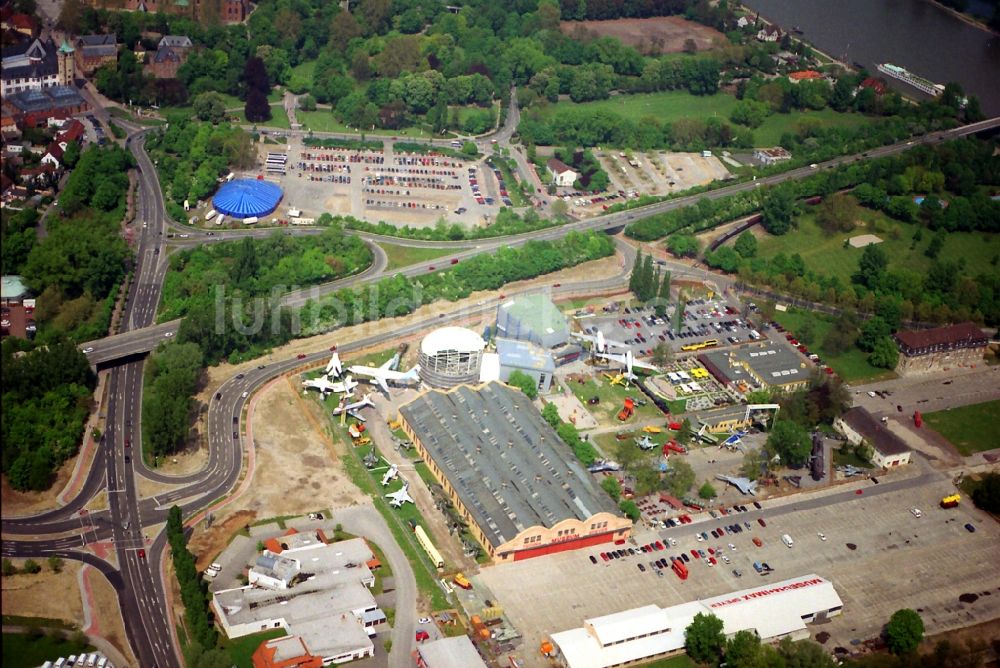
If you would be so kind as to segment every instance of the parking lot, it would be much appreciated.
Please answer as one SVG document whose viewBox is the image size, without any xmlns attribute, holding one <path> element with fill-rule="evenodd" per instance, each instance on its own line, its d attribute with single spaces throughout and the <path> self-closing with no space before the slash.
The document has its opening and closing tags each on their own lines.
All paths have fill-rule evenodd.
<svg viewBox="0 0 1000 668">
<path fill-rule="evenodd" d="M 674 352 L 683 352 L 683 347 L 715 339 L 718 346 L 734 345 L 747 342 L 761 335 L 740 316 L 737 302 L 698 299 L 688 303 L 680 333 L 675 333 L 671 324 L 675 306 L 669 306 L 666 317 L 656 318 L 653 307 L 635 308 L 624 308 L 617 312 L 606 315 L 602 314 L 579 321 L 582 328 L 591 335 L 599 329 L 608 340 L 627 344 L 636 356 L 650 355 L 658 343 L 666 343 Z"/>
<path fill-rule="evenodd" d="M 844 603 L 844 614 L 820 626 L 810 626 L 813 635 L 822 632 L 829 634 L 824 646 L 858 649 L 852 641 L 863 641 L 877 636 L 893 611 L 907 606 L 921 613 L 929 635 L 1000 616 L 1000 572 L 989 565 L 1000 547 L 1000 532 L 996 524 L 967 504 L 944 511 L 936 503 L 954 488 L 942 476 L 913 469 L 909 478 L 903 476 L 877 485 L 867 481 L 764 503 L 760 511 L 745 496 L 738 501 L 749 511 L 713 520 L 705 513 L 691 515 L 694 523 L 656 532 L 644 531 L 629 545 L 637 554 L 606 561 L 599 555 L 614 546 L 581 550 L 483 569 L 475 585 L 485 585 L 524 635 L 527 648 L 534 648 L 550 633 L 580 626 L 584 619 L 653 603 L 664 607 L 814 572 L 832 581 Z M 688 580 L 682 580 L 669 569 L 657 569 L 649 563 L 657 559 L 688 554 Z M 694 534 L 740 522 L 744 532 L 697 542 Z M 665 549 L 646 554 L 636 549 L 658 539 Z M 709 567 L 701 557 L 691 558 L 691 550 L 705 550 L 707 555 L 719 562 Z M 774 571 L 759 576 L 752 563 L 765 561 Z M 790 534 L 795 547 L 788 548 L 780 541 L 783 534 Z M 922 518 L 912 516 L 912 506 L 922 508 Z M 707 549 L 722 548 L 721 554 L 709 555 Z M 971 533 L 963 527 L 969 521 L 977 531 Z M 663 540 L 673 538 L 678 545 L 668 547 Z"/>
</svg>

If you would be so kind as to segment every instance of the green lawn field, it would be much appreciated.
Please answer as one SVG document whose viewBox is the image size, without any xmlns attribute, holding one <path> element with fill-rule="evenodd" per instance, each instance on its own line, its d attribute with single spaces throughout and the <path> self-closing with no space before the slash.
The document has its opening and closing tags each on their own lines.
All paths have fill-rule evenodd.
<svg viewBox="0 0 1000 668">
<path fill-rule="evenodd" d="M 623 422 L 617 421 L 617 413 L 622 410 L 626 397 L 646 399 L 640 390 L 633 385 L 627 388 L 621 385 L 612 385 L 606 377 L 600 374 L 598 382 L 592 379 L 583 384 L 571 381 L 567 383 L 571 389 L 601 426 L 619 425 L 623 429 L 628 430 L 637 422 L 649 419 L 665 416 L 652 402 L 648 402 L 646 406 L 635 406 L 635 416 Z M 599 397 L 600 401 L 597 405 L 588 405 L 586 401 L 595 396 Z M 608 373 L 615 374 L 617 370 L 609 370 Z"/>
<path fill-rule="evenodd" d="M 385 251 L 388 258 L 387 270 L 391 270 L 435 259 L 444 255 L 454 253 L 457 249 L 449 249 L 403 246 L 386 243 L 378 244 Z"/>
<path fill-rule="evenodd" d="M 890 260 L 889 269 L 906 269 L 920 273 L 929 269 L 933 261 L 924 255 L 933 235 L 924 229 L 922 241 L 914 243 L 913 238 L 918 226 L 914 224 L 899 223 L 879 212 L 862 209 L 862 219 L 866 223 L 850 233 L 827 234 L 816 224 L 814 215 L 808 210 L 798 218 L 798 228 L 782 236 L 766 235 L 760 239 L 758 256 L 768 258 L 782 252 L 788 255 L 796 253 L 801 255 L 807 268 L 819 274 L 836 276 L 846 284 L 856 270 L 863 250 L 844 246 L 845 240 L 854 236 L 871 233 L 883 239 L 882 245 Z M 948 261 L 964 259 L 967 272 L 974 275 L 988 268 L 992 259 L 998 252 L 996 235 L 965 232 L 952 232 L 947 235 L 939 259 Z"/>
<path fill-rule="evenodd" d="M 415 127 L 402 128 L 397 130 L 376 129 L 372 131 L 367 131 L 363 133 L 340 122 L 329 109 L 318 109 L 314 111 L 304 111 L 300 109 L 295 112 L 297 118 L 304 128 L 316 132 L 328 132 L 372 136 L 384 136 L 418 138 L 428 139 L 433 137 L 432 133 L 425 128 Z"/>
<path fill-rule="evenodd" d="M 830 329 L 834 326 L 834 322 L 826 315 L 792 308 L 785 312 L 775 311 L 775 320 L 791 332 L 799 331 L 806 320 L 812 320 L 814 330 L 813 341 L 806 343 L 809 350 L 817 354 L 843 379 L 848 382 L 879 380 L 896 377 L 893 372 L 870 365 L 867 360 L 867 353 L 857 348 L 852 348 L 841 355 L 830 355 L 823 347 L 822 343 Z"/>
<path fill-rule="evenodd" d="M 763 124 L 754 130 L 754 146 L 768 147 L 778 145 L 782 134 L 786 132 L 795 132 L 799 123 L 808 119 L 816 120 L 824 127 L 854 127 L 865 124 L 870 123 L 872 119 L 861 114 L 855 113 L 841 113 L 828 108 L 820 110 L 795 111 L 787 114 L 773 114 L 767 118 Z"/>
<path fill-rule="evenodd" d="M 670 91 L 656 93 L 614 96 L 606 100 L 578 103 L 560 101 L 558 105 L 550 105 L 541 113 L 546 116 L 562 110 L 576 108 L 592 110 L 601 110 L 613 112 L 633 121 L 638 121 L 647 116 L 652 116 L 665 123 L 681 118 L 703 118 L 717 115 L 727 120 L 737 101 L 733 96 L 721 93 L 710 96 L 696 96 L 682 91 Z"/>
<path fill-rule="evenodd" d="M 996 428 L 1000 423 L 1000 401 L 993 401 L 925 414 L 923 416 L 924 421 L 948 440 L 965 456 L 997 447 Z"/>
</svg>

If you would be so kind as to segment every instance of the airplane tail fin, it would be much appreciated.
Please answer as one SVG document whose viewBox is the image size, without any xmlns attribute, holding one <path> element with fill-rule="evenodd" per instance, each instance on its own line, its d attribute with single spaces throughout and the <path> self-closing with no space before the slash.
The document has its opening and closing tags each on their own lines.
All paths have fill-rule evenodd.
<svg viewBox="0 0 1000 668">
<path fill-rule="evenodd" d="M 402 376 L 401 380 L 408 382 L 414 382 L 419 380 L 419 365 L 416 365 L 408 371 Z"/>
</svg>

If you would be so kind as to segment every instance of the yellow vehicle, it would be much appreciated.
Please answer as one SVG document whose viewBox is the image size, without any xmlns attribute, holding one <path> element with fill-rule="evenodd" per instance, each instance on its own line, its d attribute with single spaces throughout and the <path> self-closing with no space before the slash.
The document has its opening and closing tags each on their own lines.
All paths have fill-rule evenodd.
<svg viewBox="0 0 1000 668">
<path fill-rule="evenodd" d="M 660 427 L 652 425 L 650 425 L 643 427 L 643 431 L 647 433 L 653 434 L 657 434 L 662 433 L 663 429 Z"/>
<path fill-rule="evenodd" d="M 368 436 L 357 438 L 353 440 L 353 444 L 358 447 L 370 444 L 371 440 Z"/>
<path fill-rule="evenodd" d="M 943 497 L 940 502 L 940 506 L 945 509 L 957 507 L 960 503 L 961 497 L 959 494 L 954 494 L 947 496 Z"/>
<path fill-rule="evenodd" d="M 463 589 L 468 590 L 472 589 L 472 583 L 461 573 L 459 573 L 454 576 L 453 580 L 454 584 L 458 586 Z"/>
<path fill-rule="evenodd" d="M 719 344 L 718 339 L 708 339 L 708 340 L 700 342 L 689 344 L 682 346 L 681 350 L 686 352 L 695 351 L 716 346 Z"/>
</svg>

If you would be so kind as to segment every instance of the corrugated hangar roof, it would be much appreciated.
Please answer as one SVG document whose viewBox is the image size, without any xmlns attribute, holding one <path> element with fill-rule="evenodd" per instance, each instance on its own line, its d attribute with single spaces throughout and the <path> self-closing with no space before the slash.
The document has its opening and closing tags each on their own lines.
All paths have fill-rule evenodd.
<svg viewBox="0 0 1000 668">
<path fill-rule="evenodd" d="M 476 523 L 494 546 L 499 546 L 529 527 L 540 525 L 548 528 L 565 519 L 585 520 L 602 511 L 620 515 L 610 498 L 595 485 L 585 469 L 525 396 L 498 383 L 490 383 L 478 388 L 460 386 L 450 391 L 428 391 L 400 408 L 400 413 L 415 433 L 430 457 L 447 478 Z"/>
</svg>

